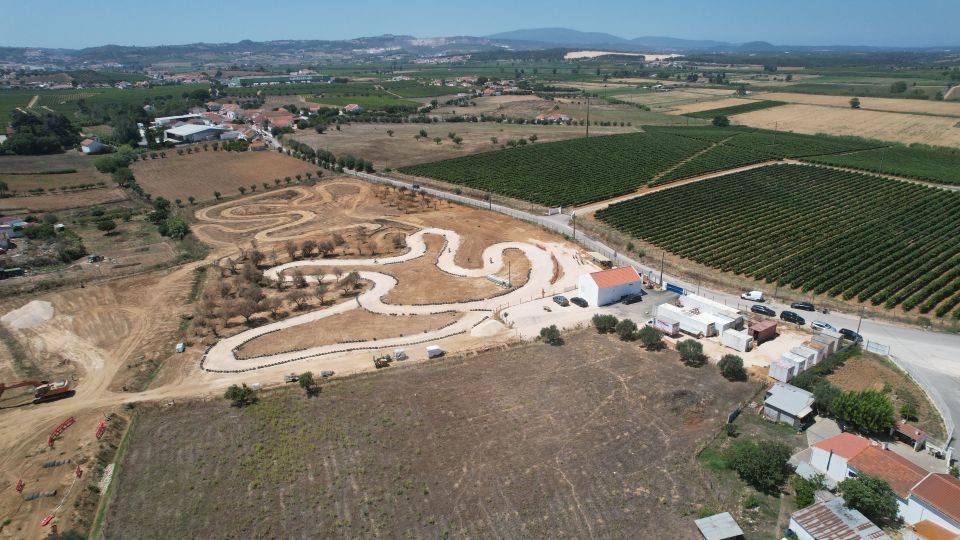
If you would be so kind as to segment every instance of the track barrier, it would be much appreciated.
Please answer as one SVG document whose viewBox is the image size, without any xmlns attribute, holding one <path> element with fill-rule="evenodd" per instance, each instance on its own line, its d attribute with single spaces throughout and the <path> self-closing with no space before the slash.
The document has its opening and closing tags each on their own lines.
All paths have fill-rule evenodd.
<svg viewBox="0 0 960 540">
<path fill-rule="evenodd" d="M 50 434 L 48 438 L 48 446 L 52 447 L 56 438 L 71 425 L 75 422 L 75 417 L 70 417 L 56 427 Z"/>
</svg>

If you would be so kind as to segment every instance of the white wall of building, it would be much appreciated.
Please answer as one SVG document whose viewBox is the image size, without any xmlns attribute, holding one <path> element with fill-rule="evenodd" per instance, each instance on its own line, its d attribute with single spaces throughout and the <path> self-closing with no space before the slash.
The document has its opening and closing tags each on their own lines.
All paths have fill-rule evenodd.
<svg viewBox="0 0 960 540">
<path fill-rule="evenodd" d="M 815 537 L 808 533 L 791 517 L 789 524 L 789 529 L 794 532 L 799 540 L 817 540 Z"/>
<path fill-rule="evenodd" d="M 601 306 L 615 303 L 628 294 L 641 294 L 643 287 L 640 279 L 634 282 L 611 287 L 599 288 L 590 274 L 582 274 L 578 280 L 578 295 L 585 300 L 592 306 Z"/>
<path fill-rule="evenodd" d="M 940 512 L 915 497 L 911 496 L 908 500 L 906 505 L 901 505 L 898 498 L 898 506 L 900 510 L 900 515 L 906 523 L 912 525 L 924 520 L 928 520 L 956 534 L 960 534 L 960 523 L 955 522 Z"/>
<path fill-rule="evenodd" d="M 810 463 L 813 467 L 835 482 L 839 482 L 844 480 L 848 477 L 847 472 L 847 459 L 834 453 L 831 458 L 829 451 L 816 447 L 812 447 Z"/>
</svg>

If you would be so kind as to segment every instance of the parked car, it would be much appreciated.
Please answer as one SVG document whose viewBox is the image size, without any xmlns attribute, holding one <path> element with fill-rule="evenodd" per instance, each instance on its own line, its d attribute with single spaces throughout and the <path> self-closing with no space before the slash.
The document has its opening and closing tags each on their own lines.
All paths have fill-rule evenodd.
<svg viewBox="0 0 960 540">
<path fill-rule="evenodd" d="M 418 184 L 412 184 L 412 189 L 414 190 L 418 190 L 420 189 L 420 185 Z"/>
<path fill-rule="evenodd" d="M 764 302 L 764 296 L 762 291 L 749 291 L 741 294 L 741 299 L 757 302 Z"/>
<path fill-rule="evenodd" d="M 637 302 L 642 301 L 642 294 L 628 294 L 621 298 L 621 303 L 629 305 L 629 304 L 633 304 Z"/>
<path fill-rule="evenodd" d="M 755 304 L 749 309 L 754 313 L 758 314 L 772 317 L 776 316 L 776 311 L 770 308 L 763 305 Z"/>
<path fill-rule="evenodd" d="M 563 307 L 569 306 L 569 302 L 567 298 L 561 295 L 558 295 L 553 297 L 553 301 L 557 304 Z"/>
<path fill-rule="evenodd" d="M 570 299 L 570 303 L 574 304 L 582 308 L 584 308 L 588 307 L 588 305 L 587 301 L 582 298 L 578 297 L 574 297 Z"/>
<path fill-rule="evenodd" d="M 826 322 L 822 321 L 813 321 L 811 324 L 812 329 L 817 331 L 828 330 L 836 330 L 833 326 Z"/>
<path fill-rule="evenodd" d="M 782 320 L 800 325 L 805 325 L 805 320 L 800 316 L 794 312 L 790 311 L 781 311 L 780 317 Z"/>
<path fill-rule="evenodd" d="M 808 302 L 795 302 L 790 305 L 791 309 L 796 309 L 808 311 L 816 311 L 815 307 L 812 303 Z"/>
<path fill-rule="evenodd" d="M 863 339 L 861 335 L 855 331 L 846 328 L 842 328 L 838 331 L 843 337 L 854 342 L 855 343 L 859 343 L 863 341 Z"/>
</svg>

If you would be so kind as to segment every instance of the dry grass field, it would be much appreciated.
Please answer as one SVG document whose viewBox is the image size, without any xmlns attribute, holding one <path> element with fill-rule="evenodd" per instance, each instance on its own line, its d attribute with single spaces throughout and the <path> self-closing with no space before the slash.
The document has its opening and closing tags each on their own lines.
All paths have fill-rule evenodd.
<svg viewBox="0 0 960 540">
<path fill-rule="evenodd" d="M 128 199 L 128 195 L 124 190 L 114 187 L 108 187 L 81 191 L 24 197 L 14 197 L 0 199 L 0 211 L 5 213 L 26 212 L 39 212 L 56 211 L 124 201 Z"/>
<path fill-rule="evenodd" d="M 722 89 L 692 88 L 694 89 L 679 89 L 668 92 L 660 92 L 652 91 L 640 93 L 626 93 L 622 95 L 612 94 L 616 98 L 624 101 L 646 105 L 653 110 L 662 112 L 671 110 L 675 107 L 688 104 L 719 101 L 733 96 L 733 90 Z"/>
<path fill-rule="evenodd" d="M 960 103 L 943 101 L 908 99 L 882 98 L 860 97 L 861 109 L 868 110 L 936 115 L 960 117 Z M 849 108 L 850 97 L 844 96 L 835 96 L 781 92 L 759 94 L 753 98 L 757 99 L 783 101 L 789 103 L 812 105 L 819 105 L 844 108 Z"/>
<path fill-rule="evenodd" d="M 131 167 L 139 184 L 154 197 L 162 196 L 170 200 L 180 199 L 185 201 L 190 195 L 200 200 L 214 199 L 213 191 L 219 191 L 225 196 L 237 194 L 238 188 L 242 186 L 249 190 L 252 184 L 262 190 L 262 183 L 267 182 L 272 186 L 275 178 L 293 177 L 297 174 L 316 173 L 318 167 L 272 151 L 250 152 L 226 152 L 209 150 L 181 156 L 169 151 L 166 159 L 143 160 L 133 163 Z"/>
<path fill-rule="evenodd" d="M 849 135 L 905 143 L 919 143 L 943 146 L 960 147 L 960 127 L 957 118 L 949 117 L 898 113 L 804 104 L 791 104 L 738 115 L 732 120 L 736 123 L 753 127 L 809 134 L 825 133 L 835 135 Z"/>
<path fill-rule="evenodd" d="M 670 109 L 669 114 L 674 114 L 679 115 L 734 106 L 742 105 L 746 103 L 750 103 L 750 100 L 743 98 L 730 97 L 711 101 L 702 101 L 691 103 L 679 104 Z"/>
<path fill-rule="evenodd" d="M 463 359 L 449 359 L 406 366 L 327 383 L 313 400 L 293 388 L 265 394 L 258 403 L 239 410 L 220 400 L 143 411 L 131 435 L 119 477 L 115 481 L 103 529 L 103 538 L 162 538 L 191 536 L 198 531 L 215 531 L 217 537 L 394 537 L 431 538 L 464 537 L 660 537 L 667 530 L 673 538 L 695 538 L 694 518 L 700 508 L 719 506 L 714 474 L 698 466 L 694 454 L 716 432 L 729 410 L 753 393 L 749 384 L 726 382 L 715 369 L 683 367 L 674 352 L 649 353 L 611 337 L 583 331 L 569 336 L 562 349 L 538 343 Z"/>
</svg>

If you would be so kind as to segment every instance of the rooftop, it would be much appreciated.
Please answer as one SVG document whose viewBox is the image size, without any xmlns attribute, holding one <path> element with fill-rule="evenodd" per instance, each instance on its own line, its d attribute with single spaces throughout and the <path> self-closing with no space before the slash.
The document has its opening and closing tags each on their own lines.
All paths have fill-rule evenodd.
<svg viewBox="0 0 960 540">
<path fill-rule="evenodd" d="M 845 507 L 843 498 L 836 498 L 829 501 L 819 503 L 793 513 L 790 517 L 808 533 L 816 538 L 835 540 L 879 540 L 883 539 L 890 540 L 889 536 L 857 510 Z"/>
<path fill-rule="evenodd" d="M 960 536 L 944 528 L 929 520 L 923 520 L 912 526 L 913 530 L 917 535 L 925 540 L 957 540 Z"/>
<path fill-rule="evenodd" d="M 186 124 L 166 130 L 166 134 L 171 134 L 179 136 L 187 136 L 211 130 L 219 131 L 223 131 L 224 128 L 213 126 L 190 124 Z"/>
<path fill-rule="evenodd" d="M 728 512 L 724 512 L 708 517 L 695 520 L 695 523 L 703 536 L 707 540 L 725 540 L 738 537 L 744 534 L 742 530 L 733 518 Z"/>
<path fill-rule="evenodd" d="M 854 469 L 859 473 L 865 474 L 885 480 L 900 498 L 906 499 L 910 493 L 911 489 L 929 473 L 922 468 L 895 453 L 876 446 L 869 446 L 848 461 L 848 466 Z"/>
<path fill-rule="evenodd" d="M 913 488 L 912 495 L 916 498 L 926 503 L 956 522 L 960 522 L 960 480 L 948 474 L 936 473 L 929 475 Z"/>
<path fill-rule="evenodd" d="M 590 276 L 600 288 L 614 287 L 636 282 L 641 281 L 640 276 L 634 268 L 629 266 L 625 266 L 591 273 Z"/>
<path fill-rule="evenodd" d="M 926 435 L 924 431 L 921 430 L 915 426 L 905 421 L 900 421 L 896 426 L 896 431 L 916 441 L 920 439 Z"/>
<path fill-rule="evenodd" d="M 814 400 L 813 394 L 804 390 L 788 384 L 776 383 L 768 390 L 768 394 L 764 403 L 798 418 L 801 418 L 811 413 Z"/>
<path fill-rule="evenodd" d="M 871 444 L 868 440 L 850 433 L 842 433 L 838 435 L 827 439 L 825 439 L 813 445 L 814 447 L 822 449 L 840 456 L 849 460 L 857 455 Z"/>
</svg>

